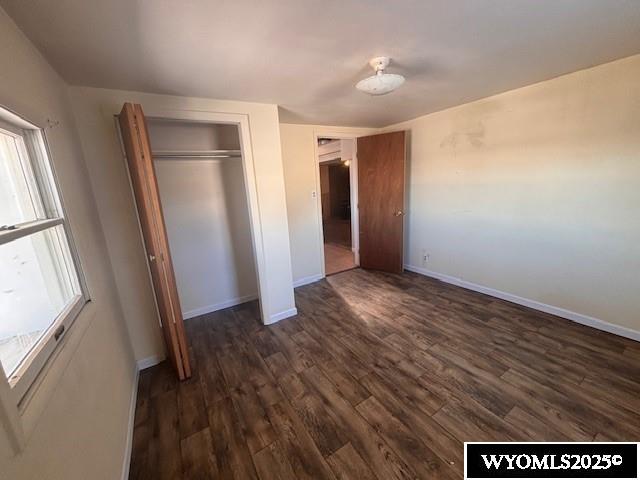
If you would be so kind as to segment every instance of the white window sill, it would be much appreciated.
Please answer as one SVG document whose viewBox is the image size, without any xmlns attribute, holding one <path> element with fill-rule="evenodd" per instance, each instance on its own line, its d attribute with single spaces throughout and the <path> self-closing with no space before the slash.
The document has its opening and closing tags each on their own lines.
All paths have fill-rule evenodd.
<svg viewBox="0 0 640 480">
<path fill-rule="evenodd" d="M 20 453 L 26 445 L 63 375 L 67 369 L 84 335 L 96 316 L 97 310 L 95 302 L 88 301 L 82 308 L 73 322 L 73 326 L 63 337 L 19 405 L 16 405 L 12 393 L 5 381 L 5 388 L 0 388 L 0 419 L 4 425 L 7 434 L 16 454 Z"/>
</svg>

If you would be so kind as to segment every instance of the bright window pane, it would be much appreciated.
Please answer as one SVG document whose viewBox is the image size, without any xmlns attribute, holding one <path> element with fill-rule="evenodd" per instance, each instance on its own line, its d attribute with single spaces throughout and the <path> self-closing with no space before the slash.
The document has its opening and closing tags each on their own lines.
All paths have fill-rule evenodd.
<svg viewBox="0 0 640 480">
<path fill-rule="evenodd" d="M 41 210 L 41 205 L 27 158 L 26 148 L 22 137 L 0 130 L 0 226 L 17 224 L 35 220 L 43 216 L 38 214 Z"/>
<path fill-rule="evenodd" d="M 22 360 L 59 315 L 81 292 L 68 248 L 63 226 L 59 225 L 0 246 L 0 326 L 0 358 L 5 374 L 9 377 Z"/>
</svg>

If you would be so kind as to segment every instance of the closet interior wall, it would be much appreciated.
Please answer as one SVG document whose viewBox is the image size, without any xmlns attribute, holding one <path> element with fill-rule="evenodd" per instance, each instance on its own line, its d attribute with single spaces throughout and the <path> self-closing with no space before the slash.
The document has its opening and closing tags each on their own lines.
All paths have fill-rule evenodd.
<svg viewBox="0 0 640 480">
<path fill-rule="evenodd" d="M 229 158 L 196 158 L 172 157 L 154 158 L 154 162 L 180 299 L 184 318 L 187 319 L 257 298 L 257 279 L 251 239 L 250 222 L 241 157 Z M 197 152 L 217 150 L 240 150 L 239 131 L 235 125 L 184 122 L 155 119 L 147 119 L 152 151 L 157 152 Z"/>
</svg>

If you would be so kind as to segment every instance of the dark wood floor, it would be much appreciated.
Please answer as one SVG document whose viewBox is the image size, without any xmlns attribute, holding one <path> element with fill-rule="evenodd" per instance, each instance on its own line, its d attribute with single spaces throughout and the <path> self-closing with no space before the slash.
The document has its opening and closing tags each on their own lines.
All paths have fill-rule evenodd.
<svg viewBox="0 0 640 480">
<path fill-rule="evenodd" d="M 256 304 L 249 304 L 186 321 L 196 371 L 192 379 L 179 385 L 166 364 L 143 371 L 140 376 L 130 479 L 197 479 L 220 478 L 251 479 L 323 479 L 462 478 L 463 441 L 640 440 L 640 344 L 570 322 L 410 273 L 390 275 L 356 269 L 296 290 L 299 316 L 265 328 L 258 322 Z"/>
</svg>

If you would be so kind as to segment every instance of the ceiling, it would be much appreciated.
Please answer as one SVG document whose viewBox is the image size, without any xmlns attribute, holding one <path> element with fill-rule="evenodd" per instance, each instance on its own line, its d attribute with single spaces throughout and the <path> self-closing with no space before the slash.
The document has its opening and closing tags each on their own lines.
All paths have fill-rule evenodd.
<svg viewBox="0 0 640 480">
<path fill-rule="evenodd" d="M 274 103 L 279 105 L 282 122 L 369 126 L 383 126 L 640 52 L 640 0 L 279 0 L 275 1 L 209 0 L 0 0 L 0 4 L 70 84 L 171 94 Z M 353 84 L 372 73 L 367 61 L 378 54 L 393 57 L 388 72 L 404 74 L 408 81 L 398 90 L 386 96 L 372 97 L 357 91 Z"/>
</svg>

